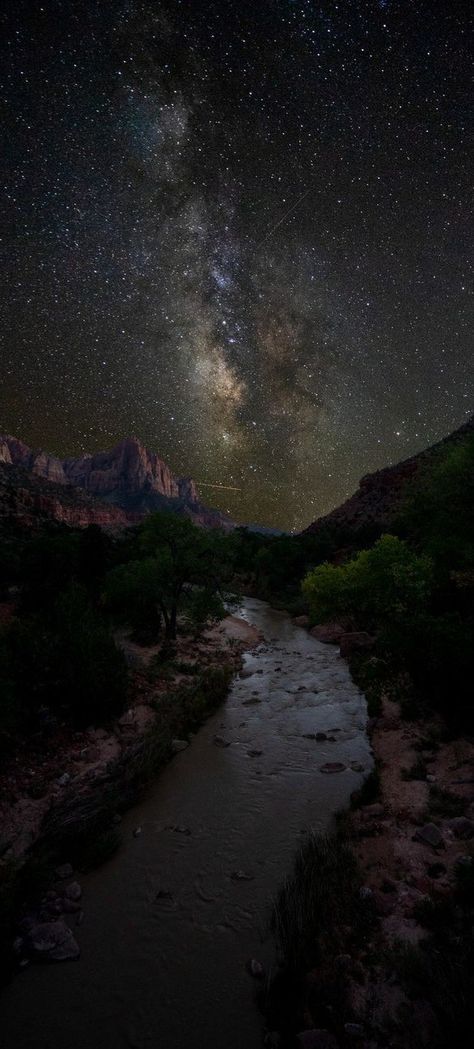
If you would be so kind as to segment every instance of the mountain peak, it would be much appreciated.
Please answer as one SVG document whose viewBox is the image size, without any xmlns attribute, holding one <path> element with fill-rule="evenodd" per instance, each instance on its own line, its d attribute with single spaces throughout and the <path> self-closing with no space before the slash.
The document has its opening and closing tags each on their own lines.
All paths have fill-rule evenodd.
<svg viewBox="0 0 474 1049">
<path fill-rule="evenodd" d="M 227 516 L 219 511 L 209 509 L 202 505 L 195 482 L 189 477 L 176 477 L 161 457 L 150 450 L 135 436 L 125 437 L 109 450 L 86 454 L 61 460 L 42 451 L 35 451 L 11 435 L 0 435 L 0 462 L 24 468 L 31 473 L 61 485 L 75 486 L 98 500 L 119 507 L 130 515 L 131 520 L 136 520 L 153 510 L 168 509 L 187 514 L 198 523 L 214 527 L 232 528 L 233 524 Z"/>
</svg>

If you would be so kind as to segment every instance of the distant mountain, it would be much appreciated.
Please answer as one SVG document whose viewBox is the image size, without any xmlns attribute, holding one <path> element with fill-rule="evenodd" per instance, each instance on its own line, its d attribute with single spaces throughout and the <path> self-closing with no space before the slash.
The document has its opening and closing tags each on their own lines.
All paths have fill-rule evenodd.
<svg viewBox="0 0 474 1049">
<path fill-rule="evenodd" d="M 389 527 L 401 503 L 408 483 L 415 477 L 418 472 L 441 448 L 457 443 L 467 436 L 474 433 L 474 415 L 466 423 L 438 443 L 405 460 L 364 476 L 361 480 L 357 491 L 343 504 L 324 516 L 319 518 L 305 530 L 305 534 L 318 532 L 326 526 L 355 530 L 371 526 L 378 527 L 382 530 Z"/>
<path fill-rule="evenodd" d="M 16 504 L 19 515 L 34 516 L 36 509 L 41 516 L 79 525 L 96 523 L 112 527 L 134 523 L 153 510 L 169 510 L 184 514 L 200 525 L 231 530 L 235 525 L 228 516 L 201 503 L 197 489 L 192 479 L 175 477 L 165 462 L 134 438 L 126 438 L 108 451 L 72 458 L 60 459 L 42 451 L 35 451 L 16 438 L 8 435 L 0 435 L 0 501 L 0 515 L 4 516 L 7 493 L 10 507 Z"/>
</svg>

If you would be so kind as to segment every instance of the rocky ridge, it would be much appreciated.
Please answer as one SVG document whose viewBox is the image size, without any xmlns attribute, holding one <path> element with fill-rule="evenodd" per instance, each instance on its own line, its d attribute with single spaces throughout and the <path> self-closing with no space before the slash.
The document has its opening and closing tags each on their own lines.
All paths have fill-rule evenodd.
<svg viewBox="0 0 474 1049">
<path fill-rule="evenodd" d="M 457 443 L 474 432 L 474 415 L 466 423 L 442 440 L 408 459 L 366 475 L 361 480 L 358 489 L 349 499 L 329 513 L 319 518 L 307 527 L 304 533 L 315 533 L 327 526 L 336 526 L 346 529 L 356 530 L 368 526 L 377 526 L 382 530 L 389 526 L 399 507 L 407 486 L 431 458 L 442 448 Z"/>
<path fill-rule="evenodd" d="M 19 517 L 24 523 L 31 524 L 37 519 L 52 519 L 80 527 L 95 523 L 107 528 L 135 523 L 150 511 L 171 510 L 188 515 L 195 523 L 209 527 L 233 528 L 233 522 L 224 513 L 204 506 L 200 501 L 198 490 L 192 478 L 176 478 L 166 463 L 156 454 L 148 450 L 135 438 L 125 438 L 110 450 L 73 458 L 60 459 L 45 452 L 33 450 L 15 437 L 0 434 L 0 517 Z"/>
</svg>

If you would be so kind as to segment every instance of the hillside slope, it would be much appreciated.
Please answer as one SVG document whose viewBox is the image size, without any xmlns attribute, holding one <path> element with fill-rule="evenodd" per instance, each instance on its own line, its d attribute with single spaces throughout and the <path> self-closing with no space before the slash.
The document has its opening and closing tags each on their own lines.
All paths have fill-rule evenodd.
<svg viewBox="0 0 474 1049">
<path fill-rule="evenodd" d="M 420 469 L 442 448 L 458 442 L 468 435 L 474 433 L 474 415 L 465 424 L 438 443 L 407 459 L 362 477 L 358 489 L 347 501 L 327 514 L 319 518 L 305 529 L 305 534 L 317 532 L 327 526 L 357 530 L 369 526 L 378 526 L 382 530 L 389 527 L 399 507 L 408 483 L 415 477 Z"/>
</svg>

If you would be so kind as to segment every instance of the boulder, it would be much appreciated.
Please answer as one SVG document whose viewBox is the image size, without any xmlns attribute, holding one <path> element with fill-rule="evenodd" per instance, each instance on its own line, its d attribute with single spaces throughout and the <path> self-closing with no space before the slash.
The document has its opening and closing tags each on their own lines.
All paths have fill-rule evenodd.
<svg viewBox="0 0 474 1049">
<path fill-rule="evenodd" d="M 82 895 L 82 889 L 80 885 L 77 881 L 74 881 L 65 888 L 64 893 L 65 898 L 70 900 L 76 902 L 80 900 Z"/>
<path fill-rule="evenodd" d="M 449 819 L 446 824 L 457 839 L 468 840 L 474 837 L 474 821 L 464 816 L 460 816 Z"/>
<path fill-rule="evenodd" d="M 213 739 L 214 745 L 221 748 L 226 748 L 230 746 L 230 741 L 225 740 L 221 735 L 215 735 Z"/>
<path fill-rule="evenodd" d="M 365 806 L 361 809 L 361 813 L 365 816 L 369 818 L 379 818 L 384 816 L 385 812 L 384 805 L 380 802 L 375 802 Z"/>
<path fill-rule="evenodd" d="M 186 749 L 189 745 L 188 741 L 180 739 L 173 739 L 171 743 L 171 749 L 174 754 L 180 753 Z"/>
<path fill-rule="evenodd" d="M 354 653 L 362 651 L 370 651 L 373 647 L 375 643 L 375 639 L 365 631 L 343 633 L 340 639 L 340 653 L 343 658 L 350 658 Z"/>
<path fill-rule="evenodd" d="M 413 841 L 414 840 L 430 846 L 435 850 L 444 847 L 444 842 L 440 829 L 433 823 L 427 823 L 416 831 Z"/>
<path fill-rule="evenodd" d="M 320 771 L 324 773 L 338 773 L 346 770 L 346 765 L 340 762 L 328 762 L 320 767 Z"/>
<path fill-rule="evenodd" d="M 306 615 L 300 615 L 293 618 L 294 625 L 305 628 L 309 625 L 309 617 Z"/>
<path fill-rule="evenodd" d="M 310 634 L 319 641 L 326 644 L 339 644 L 343 636 L 346 632 L 346 628 L 336 623 L 328 623 L 315 626 L 310 630 Z"/>
<path fill-rule="evenodd" d="M 63 921 L 42 922 L 33 926 L 28 935 L 28 945 L 33 955 L 44 960 L 53 961 L 76 960 L 80 954 L 80 949 L 69 927 Z"/>
</svg>

